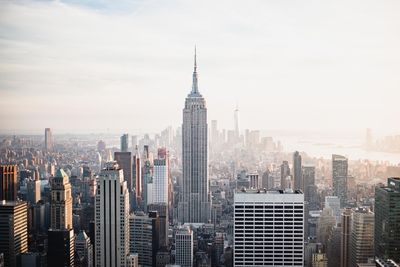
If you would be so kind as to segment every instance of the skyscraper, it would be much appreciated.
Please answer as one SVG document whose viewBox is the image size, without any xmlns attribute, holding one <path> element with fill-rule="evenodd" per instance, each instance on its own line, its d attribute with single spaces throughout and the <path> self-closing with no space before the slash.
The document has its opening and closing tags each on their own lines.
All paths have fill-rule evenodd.
<svg viewBox="0 0 400 267">
<path fill-rule="evenodd" d="M 304 188 L 302 172 L 302 158 L 299 152 L 298 151 L 294 151 L 296 152 L 293 155 L 293 189 L 299 189 L 303 191 L 304 193 Z"/>
<path fill-rule="evenodd" d="M 62 169 L 58 169 L 54 177 L 51 178 L 51 223 L 50 228 L 48 231 L 48 266 L 54 266 L 58 265 L 63 266 L 74 266 L 74 233 L 72 219 L 72 197 L 71 186 L 68 175 Z"/>
<path fill-rule="evenodd" d="M 129 223 L 130 227 L 129 232 L 130 248 L 129 250 L 130 254 L 137 253 L 139 257 L 139 262 L 140 266 L 147 267 L 155 266 L 156 259 L 156 255 L 159 245 L 159 219 L 157 213 L 150 211 L 148 216 L 142 212 L 138 212 L 137 214 L 131 214 L 129 218 Z"/>
<path fill-rule="evenodd" d="M 236 191 L 234 197 L 234 266 L 302 266 L 304 258 L 304 196 L 300 190 L 293 191 L 289 190 L 283 191 L 249 190 L 247 191 Z"/>
<path fill-rule="evenodd" d="M 51 180 L 51 227 L 49 228 L 62 230 L 67 229 L 73 229 L 72 218 L 72 203 L 71 186 L 68 175 L 65 173 L 63 169 L 58 169 L 55 176 Z"/>
<path fill-rule="evenodd" d="M 341 208 L 344 208 L 347 202 L 347 188 L 348 166 L 348 159 L 344 156 L 332 154 L 332 180 L 334 195 L 339 197 L 340 201 Z"/>
<path fill-rule="evenodd" d="M 181 266 L 182 267 L 192 267 L 193 265 L 193 231 L 188 227 L 183 227 L 178 229 L 177 228 L 175 235 L 175 247 L 176 251 L 175 262 L 176 264 Z"/>
<path fill-rule="evenodd" d="M 234 128 L 235 126 L 234 130 L 236 142 L 240 141 L 239 140 L 240 135 L 239 128 L 239 109 L 238 105 L 237 105 L 234 111 Z"/>
<path fill-rule="evenodd" d="M 342 230 L 341 235 L 340 263 L 340 267 L 347 267 L 349 266 L 350 246 L 351 224 L 351 220 L 352 212 L 351 208 L 345 208 L 342 214 L 341 219 L 341 227 L 342 225 L 341 232 Z"/>
<path fill-rule="evenodd" d="M 148 211 L 157 211 L 160 220 L 159 233 L 160 240 L 159 245 L 164 247 L 167 246 L 168 238 L 169 214 L 169 178 L 169 174 L 168 153 L 163 149 L 159 149 L 158 158 L 154 160 L 153 175 L 152 202 L 153 203 L 148 203 Z"/>
<path fill-rule="evenodd" d="M 209 192 L 208 163 L 208 141 L 207 110 L 205 100 L 199 92 L 198 87 L 198 82 L 196 58 L 196 52 L 195 54 L 192 89 L 185 101 L 185 106 L 183 110 L 182 139 L 182 153 L 183 175 L 183 192 L 181 200 L 179 204 L 179 210 L 181 213 L 179 217 L 182 223 L 190 222 L 194 223 L 199 222 L 208 223 L 211 216 L 211 198 Z"/>
<path fill-rule="evenodd" d="M 50 128 L 45 128 L 45 150 L 50 151 L 53 149 L 53 139 L 52 132 Z"/>
<path fill-rule="evenodd" d="M 362 263 L 368 263 L 368 260 L 374 257 L 374 213 L 367 208 L 358 208 L 353 211 L 352 228 L 350 242 L 350 258 L 349 265 L 350 267 L 357 266 Z"/>
<path fill-rule="evenodd" d="M 128 152 L 129 144 L 129 135 L 127 134 L 123 134 L 120 139 L 121 141 L 121 152 Z"/>
<path fill-rule="evenodd" d="M 135 147 L 135 153 L 133 157 L 133 183 L 135 187 L 134 189 L 135 193 L 135 199 L 136 205 L 135 209 L 139 205 L 141 201 L 142 185 L 142 178 L 141 171 L 142 167 L 141 164 L 141 160 L 139 150 L 137 144 Z M 131 209 L 133 208 L 132 206 Z"/>
<path fill-rule="evenodd" d="M 133 165 L 131 152 L 114 152 L 114 159 L 118 164 L 123 171 L 123 176 L 125 181 L 127 181 L 127 185 L 130 193 L 133 189 L 133 184 L 132 179 L 133 181 L 132 175 Z"/>
<path fill-rule="evenodd" d="M 93 267 L 93 248 L 90 239 L 87 235 L 85 231 L 82 231 L 76 236 L 75 241 L 75 252 L 76 250 L 77 257 L 76 257 L 81 265 L 82 266 Z"/>
<path fill-rule="evenodd" d="M 17 267 L 17 258 L 20 254 L 28 251 L 28 214 L 27 212 L 28 208 L 26 202 L 21 202 L 1 200 L 0 203 L 0 254 L 4 252 L 4 262 L 6 267 Z"/>
<path fill-rule="evenodd" d="M 397 262 L 400 262 L 400 229 L 399 225 L 400 219 L 400 178 L 388 178 L 388 185 L 385 187 L 376 187 L 375 192 L 375 229 L 374 236 L 375 256 L 386 259 L 391 259 Z"/>
<path fill-rule="evenodd" d="M 15 165 L 1 165 L 0 168 L 0 200 L 15 201 L 17 200 L 17 166 Z"/>
<path fill-rule="evenodd" d="M 152 202 L 155 203 L 163 203 L 168 204 L 169 200 L 168 199 L 168 182 L 169 175 L 168 164 L 168 160 L 169 159 L 165 158 L 154 159 L 153 176 L 153 181 Z"/>
<path fill-rule="evenodd" d="M 302 166 L 303 171 L 302 172 L 304 188 L 304 193 L 305 199 L 308 203 L 309 210 L 319 210 L 319 205 L 317 197 L 317 187 L 315 184 L 315 166 L 305 165 L 307 166 Z"/>
<path fill-rule="evenodd" d="M 28 203 L 32 204 L 36 204 L 41 198 L 41 194 L 40 181 L 37 179 L 30 179 L 26 181 L 27 189 L 27 199 Z"/>
<path fill-rule="evenodd" d="M 286 180 L 289 175 L 290 177 L 290 169 L 288 161 L 283 161 L 283 162 L 280 167 L 281 169 L 281 189 L 284 190 L 289 186 L 286 184 Z"/>
<path fill-rule="evenodd" d="M 48 266 L 56 266 L 73 267 L 75 263 L 75 258 L 74 252 L 75 254 L 74 243 L 75 240 L 74 235 L 74 229 L 49 229 L 48 234 Z"/>
<path fill-rule="evenodd" d="M 95 199 L 95 255 L 95 266 L 100 267 L 115 267 L 119 266 L 126 267 L 126 258 L 129 252 L 129 194 L 126 181 L 124 181 L 123 172 L 116 162 L 108 162 L 100 173 L 97 185 L 97 193 Z"/>
</svg>

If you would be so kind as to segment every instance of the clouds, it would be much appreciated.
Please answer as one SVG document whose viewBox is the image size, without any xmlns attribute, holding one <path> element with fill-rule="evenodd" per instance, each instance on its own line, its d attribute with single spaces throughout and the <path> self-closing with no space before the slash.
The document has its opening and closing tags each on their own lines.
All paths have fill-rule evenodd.
<svg viewBox="0 0 400 267">
<path fill-rule="evenodd" d="M 331 2 L 311 1 L 188 1 L 120 1 L 105 1 L 80 1 L 2 2 L 0 10 L 0 119 L 3 123 L 1 131 L 22 129 L 42 131 L 43 127 L 82 132 L 86 129 L 100 130 L 109 128 L 117 131 L 144 130 L 158 130 L 169 125 L 180 125 L 184 98 L 190 89 L 193 46 L 197 42 L 199 55 L 200 91 L 206 96 L 210 118 L 219 120 L 223 127 L 232 127 L 232 111 L 238 100 L 241 111 L 241 123 L 243 127 L 267 129 L 276 128 L 342 130 L 370 127 L 393 131 L 400 113 L 396 106 L 399 93 L 400 52 L 399 19 L 400 4 L 395 1 L 337 1 Z"/>
</svg>

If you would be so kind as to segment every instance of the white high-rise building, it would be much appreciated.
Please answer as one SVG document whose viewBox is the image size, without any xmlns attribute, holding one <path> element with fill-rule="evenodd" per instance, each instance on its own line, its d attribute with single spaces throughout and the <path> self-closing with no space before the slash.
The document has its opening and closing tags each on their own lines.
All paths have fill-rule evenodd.
<svg viewBox="0 0 400 267">
<path fill-rule="evenodd" d="M 152 201 L 152 203 L 162 203 L 168 204 L 168 161 L 165 157 L 164 159 L 154 159 L 153 176 Z"/>
<path fill-rule="evenodd" d="M 234 202 L 234 266 L 303 266 L 304 258 L 304 196 L 300 190 L 291 191 L 291 190 L 281 191 L 253 190 L 243 191 L 235 191 Z"/>
<path fill-rule="evenodd" d="M 126 181 L 124 181 L 123 172 L 116 162 L 108 162 L 100 173 L 97 184 L 97 193 L 95 199 L 95 237 L 96 243 L 95 248 L 96 250 L 95 259 L 97 267 L 109 267 L 126 266 L 126 258 L 129 253 L 129 194 Z"/>
<path fill-rule="evenodd" d="M 207 110 L 205 100 L 198 90 L 198 82 L 196 58 L 195 52 L 195 58 L 192 89 L 185 101 L 185 106 L 183 110 L 182 139 L 183 188 L 182 196 L 179 205 L 179 221 L 182 223 L 208 223 L 211 217 L 211 198 L 209 190 L 208 163 L 208 137 Z"/>
<path fill-rule="evenodd" d="M 180 228 L 176 231 L 175 238 L 175 246 L 176 250 L 175 263 L 180 266 L 183 267 L 192 267 L 193 265 L 193 232 L 188 226 Z"/>
</svg>

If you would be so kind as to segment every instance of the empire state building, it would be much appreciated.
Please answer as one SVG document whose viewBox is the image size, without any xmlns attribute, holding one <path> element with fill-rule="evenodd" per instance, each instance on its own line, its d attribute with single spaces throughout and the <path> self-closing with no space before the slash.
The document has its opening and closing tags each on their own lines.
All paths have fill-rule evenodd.
<svg viewBox="0 0 400 267">
<path fill-rule="evenodd" d="M 183 193 L 179 205 L 178 215 L 180 223 L 208 223 L 211 215 L 211 198 L 209 192 L 208 163 L 208 139 L 207 110 L 205 100 L 198 90 L 198 81 L 196 57 L 196 51 L 195 51 L 192 89 L 186 98 L 183 113 L 182 136 L 183 180 Z"/>
</svg>

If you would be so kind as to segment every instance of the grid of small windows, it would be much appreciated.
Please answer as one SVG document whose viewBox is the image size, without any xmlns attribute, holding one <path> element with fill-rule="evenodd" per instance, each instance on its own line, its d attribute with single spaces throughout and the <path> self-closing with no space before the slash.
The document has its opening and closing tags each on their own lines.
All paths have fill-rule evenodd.
<svg viewBox="0 0 400 267">
<path fill-rule="evenodd" d="M 235 266 L 303 266 L 303 246 L 304 230 L 303 203 L 235 203 L 234 218 L 234 256 Z"/>
</svg>

